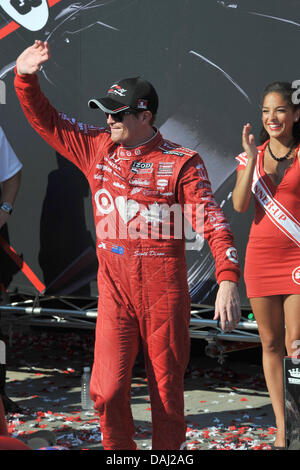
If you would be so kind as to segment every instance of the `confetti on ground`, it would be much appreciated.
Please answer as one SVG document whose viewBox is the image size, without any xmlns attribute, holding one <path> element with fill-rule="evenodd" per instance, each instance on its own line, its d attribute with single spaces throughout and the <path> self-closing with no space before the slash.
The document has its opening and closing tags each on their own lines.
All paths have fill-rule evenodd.
<svg viewBox="0 0 300 470">
<path fill-rule="evenodd" d="M 94 410 L 82 411 L 80 405 L 80 380 L 83 366 L 92 365 L 94 336 L 91 332 L 69 332 L 33 331 L 27 333 L 16 333 L 7 351 L 8 369 L 7 394 L 22 407 L 22 413 L 9 415 L 7 419 L 10 436 L 25 440 L 36 431 L 46 429 L 53 431 L 57 441 L 56 450 L 102 450 L 102 438 L 98 415 Z M 201 359 L 190 363 L 185 379 L 185 393 L 187 432 L 187 450 L 269 450 L 274 440 L 276 431 L 274 426 L 263 375 L 260 368 L 251 371 L 247 366 L 247 373 L 237 371 L 230 366 L 210 362 L 210 367 L 198 367 Z M 136 424 L 135 439 L 140 450 L 151 450 L 151 409 L 146 377 L 143 365 L 137 361 L 134 371 L 131 393 L 133 413 Z M 253 402 L 254 398 L 259 401 Z"/>
</svg>

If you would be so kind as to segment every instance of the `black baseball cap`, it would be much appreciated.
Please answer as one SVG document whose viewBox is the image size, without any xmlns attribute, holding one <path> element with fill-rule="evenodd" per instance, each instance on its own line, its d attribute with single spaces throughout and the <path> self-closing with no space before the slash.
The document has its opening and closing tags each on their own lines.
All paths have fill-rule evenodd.
<svg viewBox="0 0 300 470">
<path fill-rule="evenodd" d="M 154 115 L 156 114 L 158 107 L 158 96 L 153 86 L 147 81 L 139 77 L 123 79 L 111 85 L 107 92 L 106 97 L 100 98 L 94 98 L 88 101 L 89 107 L 94 109 L 99 108 L 106 113 L 113 114 L 126 110 L 130 108 L 136 110 L 149 110 Z"/>
</svg>

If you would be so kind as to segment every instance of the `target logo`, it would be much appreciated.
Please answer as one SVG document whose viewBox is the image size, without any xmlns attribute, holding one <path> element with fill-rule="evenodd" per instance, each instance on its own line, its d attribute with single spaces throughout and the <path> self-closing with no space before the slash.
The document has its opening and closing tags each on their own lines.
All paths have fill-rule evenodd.
<svg viewBox="0 0 300 470">
<path fill-rule="evenodd" d="M 296 267 L 298 268 L 295 268 L 292 274 L 292 276 L 293 282 L 294 282 L 299 285 L 300 285 L 300 266 Z"/>
<path fill-rule="evenodd" d="M 120 196 L 116 197 L 115 202 L 111 194 L 107 190 L 103 188 L 96 192 L 95 197 L 95 201 L 97 209 L 102 215 L 106 215 L 112 212 L 116 207 L 120 216 L 125 224 L 126 224 L 135 217 L 138 213 L 140 208 L 138 202 L 131 199 L 127 200 L 127 198 Z"/>
<path fill-rule="evenodd" d="M 101 189 L 95 193 L 95 201 L 97 209 L 100 213 L 106 215 L 113 211 L 114 209 L 114 202 L 112 197 L 110 193 L 105 189 Z"/>
</svg>

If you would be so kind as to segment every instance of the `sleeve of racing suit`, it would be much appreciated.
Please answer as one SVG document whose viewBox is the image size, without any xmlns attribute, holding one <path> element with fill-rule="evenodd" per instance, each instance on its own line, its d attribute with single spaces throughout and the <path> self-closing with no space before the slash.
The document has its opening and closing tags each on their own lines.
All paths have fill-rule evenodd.
<svg viewBox="0 0 300 470">
<path fill-rule="evenodd" d="M 15 90 L 25 115 L 31 125 L 45 141 L 55 149 L 58 153 L 74 163 L 77 166 L 86 174 L 89 172 L 92 163 L 95 157 L 96 141 L 99 146 L 99 139 L 100 129 L 77 122 L 74 118 L 69 118 L 56 110 L 42 92 L 38 82 L 38 78 L 36 74 L 28 75 L 18 75 L 15 70 Z"/>
<path fill-rule="evenodd" d="M 237 172 L 246 168 L 248 159 L 247 154 L 246 152 L 242 152 L 236 157 L 235 158 L 237 162 L 237 166 L 236 170 Z"/>
<path fill-rule="evenodd" d="M 218 283 L 224 280 L 228 280 L 238 282 L 240 275 L 240 269 L 232 232 L 224 214 L 220 207 L 217 203 L 212 192 L 211 185 L 204 163 L 200 156 L 197 154 L 184 164 L 180 172 L 177 185 L 177 199 L 184 211 L 184 215 L 192 226 L 195 232 L 199 233 L 199 228 L 208 243 L 215 261 L 215 275 Z M 202 219 L 199 224 L 199 215 Z"/>
</svg>

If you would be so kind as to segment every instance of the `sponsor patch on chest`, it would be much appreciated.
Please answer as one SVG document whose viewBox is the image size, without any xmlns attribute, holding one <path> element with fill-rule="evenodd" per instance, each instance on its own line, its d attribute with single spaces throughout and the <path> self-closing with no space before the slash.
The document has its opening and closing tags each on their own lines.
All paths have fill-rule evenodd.
<svg viewBox="0 0 300 470">
<path fill-rule="evenodd" d="M 158 164 L 158 168 L 157 175 L 159 176 L 163 176 L 163 175 L 167 176 L 171 176 L 173 174 L 173 170 L 175 162 L 161 162 Z"/>
<path fill-rule="evenodd" d="M 136 174 L 148 174 L 153 172 L 153 163 L 149 162 L 147 162 L 133 161 L 133 162 L 131 166 L 131 171 Z"/>
</svg>

